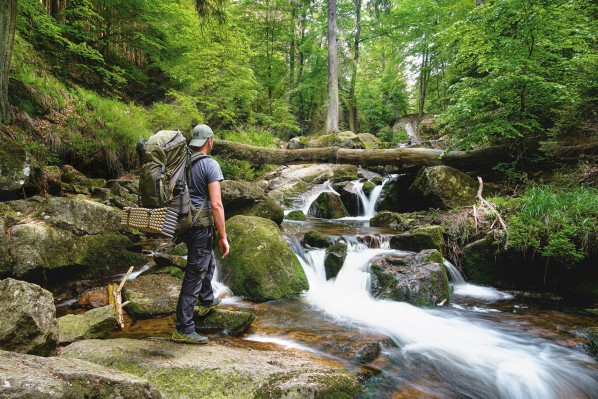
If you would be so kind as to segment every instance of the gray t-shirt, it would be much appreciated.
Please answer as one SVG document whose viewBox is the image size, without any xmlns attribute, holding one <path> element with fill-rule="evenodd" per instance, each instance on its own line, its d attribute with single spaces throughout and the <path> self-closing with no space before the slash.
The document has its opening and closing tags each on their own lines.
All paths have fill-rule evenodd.
<svg viewBox="0 0 598 399">
<path fill-rule="evenodd" d="M 198 209 L 206 198 L 207 199 L 203 207 L 204 210 L 212 208 L 209 199 L 208 184 L 211 183 L 224 180 L 223 174 L 219 165 L 215 160 L 209 157 L 205 157 L 194 162 L 191 169 L 191 182 L 189 182 L 189 192 L 192 203 Z"/>
</svg>

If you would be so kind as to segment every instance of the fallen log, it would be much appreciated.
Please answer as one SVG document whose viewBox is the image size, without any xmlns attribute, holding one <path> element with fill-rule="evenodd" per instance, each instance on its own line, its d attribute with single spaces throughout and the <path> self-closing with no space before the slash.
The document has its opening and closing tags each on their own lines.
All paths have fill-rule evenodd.
<svg viewBox="0 0 598 399">
<path fill-rule="evenodd" d="M 422 148 L 410 148 L 406 147 L 389 149 L 350 149 L 334 147 L 294 149 L 293 150 L 268 148 L 254 146 L 221 140 L 216 140 L 212 152 L 215 155 L 227 156 L 231 158 L 250 161 L 254 164 L 270 164 L 279 165 L 323 163 L 348 164 L 366 166 L 381 166 L 390 165 L 402 167 L 413 166 L 430 166 L 445 165 L 466 171 L 488 170 L 500 162 L 510 159 L 511 145 L 498 145 L 482 149 L 467 151 L 451 151 L 446 153 L 442 150 Z"/>
</svg>

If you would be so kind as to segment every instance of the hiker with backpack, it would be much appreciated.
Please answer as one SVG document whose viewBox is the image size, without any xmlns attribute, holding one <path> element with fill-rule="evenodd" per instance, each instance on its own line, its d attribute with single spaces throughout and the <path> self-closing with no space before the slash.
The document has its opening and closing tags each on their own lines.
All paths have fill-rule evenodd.
<svg viewBox="0 0 598 399">
<path fill-rule="evenodd" d="M 188 250 L 187 264 L 176 311 L 176 328 L 171 339 L 176 342 L 199 344 L 208 344 L 208 338 L 198 334 L 195 330 L 195 324 L 193 319 L 194 305 L 199 300 L 199 315 L 204 316 L 221 303 L 221 299 L 214 297 L 211 282 L 216 266 L 213 248 L 214 232 L 214 227 L 218 234 L 218 246 L 223 259 L 229 254 L 229 244 L 227 240 L 225 225 L 224 209 L 222 204 L 220 183 L 224 178 L 218 162 L 208 156 L 213 146 L 214 134 L 209 126 L 201 124 L 193 128 L 189 145 L 191 152 L 191 159 L 195 159 L 190 166 L 190 175 L 187 183 L 192 206 L 197 212 L 192 227 L 182 233 L 177 239 L 186 243 Z"/>
</svg>

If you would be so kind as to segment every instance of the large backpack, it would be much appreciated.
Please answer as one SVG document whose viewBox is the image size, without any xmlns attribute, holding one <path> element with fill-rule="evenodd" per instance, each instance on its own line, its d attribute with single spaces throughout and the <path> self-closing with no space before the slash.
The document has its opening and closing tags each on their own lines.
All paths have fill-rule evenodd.
<svg viewBox="0 0 598 399">
<path fill-rule="evenodd" d="M 139 207 L 148 209 L 165 208 L 173 220 L 164 222 L 171 224 L 171 228 L 161 232 L 169 237 L 173 230 L 176 237 L 193 224 L 203 209 L 203 203 L 198 211 L 191 204 L 187 182 L 190 177 L 191 166 L 194 162 L 208 156 L 200 153 L 191 153 L 186 144 L 186 140 L 180 131 L 160 130 L 148 139 L 140 141 L 136 148 L 142 165 L 139 180 Z"/>
</svg>

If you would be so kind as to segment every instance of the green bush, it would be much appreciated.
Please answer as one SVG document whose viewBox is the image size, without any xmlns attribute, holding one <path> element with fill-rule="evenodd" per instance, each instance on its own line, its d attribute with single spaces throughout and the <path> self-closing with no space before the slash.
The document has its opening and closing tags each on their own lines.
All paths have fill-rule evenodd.
<svg viewBox="0 0 598 399">
<path fill-rule="evenodd" d="M 543 256 L 571 265 L 577 264 L 587 258 L 592 251 L 596 251 L 598 240 L 598 190 L 587 187 L 577 187 L 562 189 L 557 189 L 546 186 L 532 186 L 526 190 L 514 215 L 509 219 L 507 236 L 509 246 L 525 251 L 531 249 L 538 252 Z"/>
</svg>

